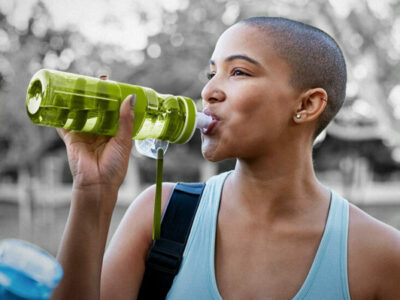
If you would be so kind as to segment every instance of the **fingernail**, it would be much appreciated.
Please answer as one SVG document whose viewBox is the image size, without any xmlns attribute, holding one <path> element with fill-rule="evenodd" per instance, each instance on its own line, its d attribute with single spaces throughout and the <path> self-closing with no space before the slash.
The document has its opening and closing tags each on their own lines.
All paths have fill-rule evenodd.
<svg viewBox="0 0 400 300">
<path fill-rule="evenodd" d="M 130 96 L 130 107 L 133 108 L 134 108 L 134 107 L 136 103 L 136 94 L 134 94 Z"/>
</svg>

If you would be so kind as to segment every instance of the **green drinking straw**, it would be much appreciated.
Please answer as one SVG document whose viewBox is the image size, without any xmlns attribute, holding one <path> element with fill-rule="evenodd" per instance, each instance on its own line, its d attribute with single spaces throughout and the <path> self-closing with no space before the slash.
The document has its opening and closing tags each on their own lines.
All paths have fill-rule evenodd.
<svg viewBox="0 0 400 300">
<path fill-rule="evenodd" d="M 161 205 L 162 185 L 163 163 L 163 157 L 164 153 L 162 148 L 158 148 L 157 150 L 156 171 L 156 182 L 155 203 L 154 208 L 153 231 L 153 240 L 161 239 L 160 238 L 161 216 Z"/>
</svg>

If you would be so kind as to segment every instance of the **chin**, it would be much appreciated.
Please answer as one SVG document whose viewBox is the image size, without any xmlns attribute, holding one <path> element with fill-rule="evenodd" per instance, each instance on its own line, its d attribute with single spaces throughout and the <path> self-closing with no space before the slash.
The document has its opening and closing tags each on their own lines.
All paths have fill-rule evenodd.
<svg viewBox="0 0 400 300">
<path fill-rule="evenodd" d="M 202 145 L 202 149 L 201 147 L 203 157 L 207 160 L 213 162 L 217 162 L 221 160 L 218 156 L 218 151 L 216 151 L 216 148 L 212 147 L 208 147 L 203 144 Z"/>
<path fill-rule="evenodd" d="M 230 154 L 231 153 L 227 153 L 216 147 L 210 147 L 210 145 L 206 146 L 208 145 L 203 144 L 202 147 L 202 154 L 205 159 L 212 162 L 219 162 L 228 159 L 233 158 L 233 156 L 228 154 Z"/>
<path fill-rule="evenodd" d="M 219 162 L 223 160 L 223 159 L 218 158 L 217 156 L 211 155 L 211 156 L 205 153 L 203 153 L 203 157 L 207 160 L 211 162 Z"/>
<path fill-rule="evenodd" d="M 217 162 L 219 161 L 216 156 L 214 151 L 209 151 L 202 149 L 202 154 L 205 159 L 212 162 Z"/>
</svg>

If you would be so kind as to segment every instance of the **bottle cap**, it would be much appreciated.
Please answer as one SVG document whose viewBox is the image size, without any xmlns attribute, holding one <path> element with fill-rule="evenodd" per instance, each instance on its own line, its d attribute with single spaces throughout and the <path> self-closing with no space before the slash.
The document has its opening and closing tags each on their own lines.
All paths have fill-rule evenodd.
<svg viewBox="0 0 400 300">
<path fill-rule="evenodd" d="M 42 249 L 34 245 L 24 241 L 15 239 L 7 239 L 0 242 L 0 298 L 3 299 L 9 297 L 13 299 L 11 295 L 15 295 L 25 299 L 48 299 L 51 293 L 62 277 L 63 273 L 61 266 L 54 257 Z"/>
<path fill-rule="evenodd" d="M 185 108 L 186 116 L 185 122 L 181 134 L 176 140 L 172 141 L 171 142 L 171 143 L 178 144 L 183 144 L 189 141 L 192 137 L 195 131 L 196 127 L 196 116 L 197 110 L 194 102 L 190 98 L 178 96 L 177 99 L 182 102 Z"/>
</svg>

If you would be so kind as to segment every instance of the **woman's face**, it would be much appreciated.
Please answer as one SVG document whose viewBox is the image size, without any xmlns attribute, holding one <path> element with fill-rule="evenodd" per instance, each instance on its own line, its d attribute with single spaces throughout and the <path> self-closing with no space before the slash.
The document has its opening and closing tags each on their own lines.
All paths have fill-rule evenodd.
<svg viewBox="0 0 400 300">
<path fill-rule="evenodd" d="M 206 114 L 210 114 L 217 120 L 215 125 L 202 135 L 202 151 L 205 158 L 211 161 L 218 161 L 230 158 L 253 158 L 270 153 L 288 139 L 288 128 L 294 125 L 292 120 L 295 113 L 295 100 L 298 95 L 294 89 L 290 87 L 289 82 L 290 69 L 286 62 L 277 56 L 273 49 L 266 32 L 252 26 L 240 24 L 230 28 L 222 34 L 217 43 L 210 61 L 210 79 L 202 91 L 203 106 Z"/>
</svg>

